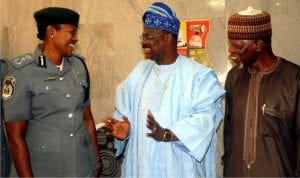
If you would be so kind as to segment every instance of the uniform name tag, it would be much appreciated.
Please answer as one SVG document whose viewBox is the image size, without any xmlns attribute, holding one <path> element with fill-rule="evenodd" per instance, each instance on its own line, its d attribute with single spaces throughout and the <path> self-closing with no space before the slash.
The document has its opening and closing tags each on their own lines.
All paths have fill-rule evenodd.
<svg viewBox="0 0 300 178">
<path fill-rule="evenodd" d="M 48 77 L 44 77 L 44 81 L 51 81 L 56 80 L 56 77 L 54 76 L 50 76 Z"/>
</svg>

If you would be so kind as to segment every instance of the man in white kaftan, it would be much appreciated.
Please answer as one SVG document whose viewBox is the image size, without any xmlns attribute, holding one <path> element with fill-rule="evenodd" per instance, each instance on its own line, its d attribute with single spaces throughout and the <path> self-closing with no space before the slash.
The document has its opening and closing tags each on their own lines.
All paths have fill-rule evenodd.
<svg viewBox="0 0 300 178">
<path fill-rule="evenodd" d="M 122 177 L 138 178 L 159 177 L 216 177 L 216 147 L 217 141 L 216 130 L 222 118 L 221 99 L 224 91 L 220 85 L 218 80 L 212 69 L 207 68 L 200 64 L 186 57 L 177 54 L 176 47 L 179 24 L 179 21 L 171 9 L 166 5 L 162 3 L 153 3 L 143 16 L 144 28 L 141 38 L 141 43 L 146 60 L 141 61 L 129 75 L 125 81 L 118 86 L 116 98 L 116 110 L 113 116 L 104 118 L 109 135 L 114 135 L 117 139 L 115 146 L 117 150 L 117 156 L 124 154 L 124 159 L 122 165 Z M 175 29 L 170 29 L 163 24 L 171 24 Z M 167 23 L 155 23 L 155 20 L 165 21 Z M 161 26 L 154 26 L 158 24 L 162 24 Z M 123 136 L 119 136 L 121 132 Z"/>
<path fill-rule="evenodd" d="M 183 56 L 179 55 L 175 63 L 170 66 L 169 76 L 165 76 L 168 88 L 164 91 L 158 78 L 164 74 L 156 73 L 156 71 L 169 70 L 159 66 L 150 60 L 140 62 L 130 75 L 128 76 L 127 80 L 118 87 L 116 101 L 116 111 L 113 117 L 121 119 L 123 114 L 128 117 L 131 124 L 131 131 L 128 137 L 124 141 L 118 140 L 116 144 L 117 152 L 119 156 L 126 147 L 122 169 L 123 177 L 216 177 L 216 147 L 217 141 L 216 130 L 222 118 L 221 97 L 224 93 L 213 71 Z M 162 127 L 170 129 L 178 137 L 179 141 L 173 142 L 158 142 L 146 136 L 149 131 L 146 127 L 146 118 L 148 110 L 152 111 L 155 119 L 159 122 Z"/>
</svg>

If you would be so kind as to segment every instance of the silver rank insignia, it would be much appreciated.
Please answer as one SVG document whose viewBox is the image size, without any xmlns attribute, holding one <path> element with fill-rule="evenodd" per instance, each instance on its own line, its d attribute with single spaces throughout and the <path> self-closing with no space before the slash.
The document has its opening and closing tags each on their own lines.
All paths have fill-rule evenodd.
<svg viewBox="0 0 300 178">
<path fill-rule="evenodd" d="M 14 96 L 15 92 L 16 78 L 13 76 L 6 76 L 4 81 L 3 84 L 2 98 L 5 100 L 10 98 Z"/>
</svg>

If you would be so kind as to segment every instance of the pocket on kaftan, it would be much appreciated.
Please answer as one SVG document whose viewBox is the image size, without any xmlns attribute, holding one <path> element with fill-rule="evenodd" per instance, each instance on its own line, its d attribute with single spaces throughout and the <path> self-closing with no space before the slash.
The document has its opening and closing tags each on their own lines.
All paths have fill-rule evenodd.
<svg viewBox="0 0 300 178">
<path fill-rule="evenodd" d="M 266 105 L 263 105 L 262 107 L 262 111 L 263 115 L 266 114 L 267 114 L 275 118 L 280 118 L 284 119 L 287 118 L 287 113 L 288 112 L 284 111 L 277 110 Z"/>
<path fill-rule="evenodd" d="M 262 120 L 260 125 L 262 130 L 262 136 L 266 137 L 270 137 L 276 139 L 276 140 L 280 140 L 282 141 L 284 137 L 289 137 L 289 132 L 288 115 L 286 111 L 281 111 L 274 108 L 270 107 L 267 105 L 263 105 L 262 110 Z"/>
</svg>

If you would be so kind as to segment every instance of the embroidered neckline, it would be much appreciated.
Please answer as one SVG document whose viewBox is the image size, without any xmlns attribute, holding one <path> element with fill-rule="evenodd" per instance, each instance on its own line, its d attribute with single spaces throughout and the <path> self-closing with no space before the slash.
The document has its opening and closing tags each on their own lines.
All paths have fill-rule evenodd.
<svg viewBox="0 0 300 178">
<path fill-rule="evenodd" d="M 279 57 L 277 57 L 277 61 L 275 65 L 276 66 L 273 66 L 270 70 L 263 72 L 257 72 L 250 69 L 250 67 L 248 67 L 248 72 L 251 74 L 259 73 L 263 75 L 269 74 L 276 70 L 280 64 L 281 62 L 281 58 Z"/>
</svg>

